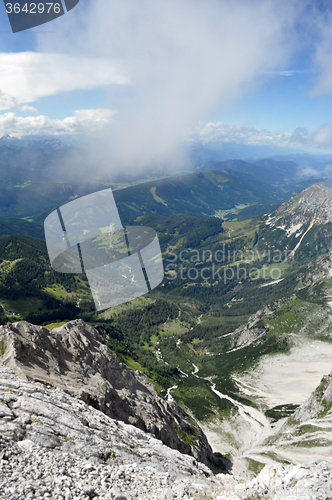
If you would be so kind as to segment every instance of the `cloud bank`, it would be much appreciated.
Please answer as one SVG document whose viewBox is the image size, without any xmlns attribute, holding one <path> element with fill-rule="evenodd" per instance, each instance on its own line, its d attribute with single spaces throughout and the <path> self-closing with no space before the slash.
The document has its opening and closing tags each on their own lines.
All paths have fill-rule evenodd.
<svg viewBox="0 0 332 500">
<path fill-rule="evenodd" d="M 106 172 L 170 165 L 180 169 L 187 160 L 183 147 L 183 139 L 194 130 L 198 121 L 217 106 L 222 107 L 254 90 L 264 81 L 277 75 L 292 76 L 298 70 L 289 70 L 294 55 L 301 48 L 310 46 L 306 36 L 317 45 L 313 56 L 318 74 L 312 96 L 332 91 L 332 39 L 330 14 L 316 9 L 311 1 L 287 0 L 171 0 L 142 0 L 136 3 L 129 0 L 89 0 L 55 22 L 56 33 L 37 35 L 39 53 L 0 54 L 0 71 L 5 77 L 0 86 L 0 109 L 6 110 L 15 105 L 26 105 L 22 112 L 31 112 L 33 116 L 21 118 L 12 113 L 4 113 L 1 123 L 2 130 L 17 136 L 30 129 L 32 133 L 85 133 L 86 157 Z M 325 125 L 314 134 L 299 128 L 291 134 L 272 135 L 269 131 L 211 122 L 196 129 L 193 135 L 204 141 L 213 140 L 243 142 L 247 144 L 304 145 L 328 146 L 332 144 L 330 125 Z M 94 88 L 100 86 L 108 87 L 108 96 L 103 104 L 105 110 L 77 111 L 74 116 L 59 120 L 37 115 L 30 105 L 41 97 L 71 91 Z M 70 161 L 74 170 L 75 157 Z"/>
<path fill-rule="evenodd" d="M 62 120 L 58 119 L 53 119 L 48 116 L 40 115 L 37 109 L 29 106 L 21 106 L 19 111 L 27 111 L 32 112 L 34 116 L 24 117 L 17 116 L 14 112 L 10 112 L 0 115 L 0 136 L 8 134 L 14 137 L 20 138 L 24 136 L 35 135 L 54 135 L 58 136 L 65 135 L 69 135 L 86 134 L 96 132 L 102 129 L 105 125 L 109 123 L 110 119 L 116 112 L 105 108 L 103 109 L 77 110 L 73 116 L 67 117 Z"/>
<path fill-rule="evenodd" d="M 218 106 L 226 105 L 256 87 L 267 72 L 281 71 L 289 65 L 295 45 L 296 34 L 293 27 L 300 3 L 276 0 L 235 0 L 231 2 L 224 0 L 142 0 L 136 3 L 129 0 L 114 0 L 110 2 L 94 0 L 75 10 L 72 16 L 65 16 L 57 25 L 57 34 L 42 35 L 39 46 L 40 51 L 51 53 L 56 48 L 63 53 L 70 52 L 70 58 L 102 59 L 105 63 L 104 70 L 109 73 L 113 61 L 121 61 L 130 73 L 130 97 L 119 102 L 115 93 L 110 89 L 105 107 L 118 110 L 117 117 L 96 136 L 90 135 L 85 142 L 89 144 L 91 155 L 106 169 L 142 168 L 151 165 L 179 163 L 186 160 L 181 154 L 179 143 L 201 116 Z M 93 79 L 93 73 L 89 72 L 88 80 Z"/>
<path fill-rule="evenodd" d="M 258 130 L 258 129 L 243 126 L 239 124 L 233 125 L 228 125 L 221 122 L 209 122 L 205 124 L 201 123 L 195 130 L 191 137 L 189 135 L 188 140 L 201 142 L 204 144 L 215 142 L 223 143 L 228 142 L 232 142 L 255 146 L 276 146 L 284 148 L 297 148 L 301 147 L 316 148 L 327 148 L 332 146 L 332 127 L 328 124 L 324 124 L 316 131 L 310 132 L 305 128 L 297 128 L 291 133 L 286 133 L 274 134 L 265 129 Z"/>
</svg>

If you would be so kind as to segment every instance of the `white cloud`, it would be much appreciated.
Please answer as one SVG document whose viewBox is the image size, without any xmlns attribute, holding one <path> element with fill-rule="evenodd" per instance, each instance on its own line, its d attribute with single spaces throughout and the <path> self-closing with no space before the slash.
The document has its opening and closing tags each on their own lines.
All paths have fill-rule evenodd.
<svg viewBox="0 0 332 500">
<path fill-rule="evenodd" d="M 62 135 L 69 134 L 73 135 L 97 131 L 109 123 L 110 119 L 116 112 L 108 109 L 94 109 L 90 110 L 77 110 L 73 116 L 64 118 L 63 120 L 57 119 L 53 119 L 48 116 L 43 115 L 24 117 L 19 117 L 13 112 L 8 112 L 0 115 L 0 136 L 8 134 L 14 137 L 20 138 L 23 136 L 36 135 L 40 134 L 45 135 Z"/>
<path fill-rule="evenodd" d="M 36 116 L 38 116 L 40 115 L 39 111 L 35 107 L 27 105 L 22 105 L 17 108 L 18 110 L 19 111 L 23 113 L 30 113 Z"/>
<path fill-rule="evenodd" d="M 319 146 L 324 147 L 328 146 L 332 146 L 332 127 L 328 124 L 324 124 L 319 130 L 314 133 L 313 132 L 312 138 L 313 142 Z"/>
<path fill-rule="evenodd" d="M 87 89 L 114 84 L 129 84 L 129 77 L 125 73 L 124 65 L 116 61 L 107 60 L 100 58 L 91 58 L 49 53 L 45 54 L 41 53 L 22 52 L 20 53 L 0 53 L 0 110 L 6 110 L 21 104 L 33 102 L 42 97 L 54 95 L 64 92 L 82 89 Z"/>
<path fill-rule="evenodd" d="M 211 142 L 233 142 L 251 145 L 283 145 L 283 146 L 291 140 L 292 134 L 282 134 L 274 135 L 270 132 L 264 129 L 260 130 L 253 128 L 245 127 L 239 124 L 235 125 L 228 125 L 221 122 L 210 122 L 206 124 L 200 124 L 196 129 L 192 137 L 196 140 L 206 143 Z"/>
<path fill-rule="evenodd" d="M 97 134 L 93 135 L 94 127 L 89 128 L 78 115 L 62 120 L 53 120 L 46 117 L 29 117 L 34 132 L 39 125 L 49 130 L 62 130 L 88 131 L 86 141 L 91 159 L 108 169 L 138 168 L 161 163 L 180 162 L 179 144 L 188 131 L 193 129 L 198 119 L 216 106 L 225 105 L 251 91 L 269 76 L 291 76 L 300 71 L 290 69 L 293 56 L 302 45 L 313 41 L 312 34 L 322 33 L 316 60 L 322 71 L 321 80 L 315 91 L 332 90 L 332 42 L 331 19 L 315 11 L 310 0 L 211 0 L 141 0 L 137 2 L 130 0 L 91 0 L 55 22 L 57 27 L 56 33 L 36 35 L 41 53 L 0 54 L 0 109 L 7 109 L 14 105 L 33 102 L 40 97 L 78 89 L 84 89 L 113 84 L 131 84 L 131 100 L 116 101 L 119 112 L 116 120 L 99 122 Z M 330 138 L 328 128 L 312 133 L 298 128 L 291 134 L 272 134 L 268 131 L 246 127 L 208 123 L 196 131 L 201 140 L 215 140 L 287 146 L 306 145 L 310 147 L 329 145 Z M 118 94 L 113 95 L 111 86 L 105 107 L 113 108 Z M 20 134 L 29 121 L 21 122 L 14 116 Z M 53 54 L 55 46 L 64 55 Z"/>
<path fill-rule="evenodd" d="M 332 33 L 331 28 L 332 16 L 330 12 L 324 12 L 324 16 L 319 17 L 317 29 L 318 33 L 317 34 L 318 42 L 316 42 L 314 61 L 314 68 L 316 71 L 316 81 L 313 88 L 308 94 L 311 98 L 332 93 Z"/>
<path fill-rule="evenodd" d="M 319 148 L 328 148 L 332 146 L 332 129 L 331 125 L 327 124 L 323 124 L 317 131 L 310 132 L 304 128 L 298 128 L 292 133 L 290 138 L 290 142 L 301 145 L 312 145 Z"/>
<path fill-rule="evenodd" d="M 67 50 L 79 57 L 100 57 L 106 60 L 123 60 L 130 66 L 134 99 L 117 107 L 119 114 L 114 122 L 95 138 L 90 139 L 92 155 L 109 168 L 133 168 L 177 161 L 177 147 L 186 132 L 194 126 L 200 116 L 216 106 L 226 104 L 254 88 L 266 72 L 281 71 L 289 68 L 297 34 L 293 26 L 303 2 L 284 0 L 208 0 L 142 0 L 138 2 L 130 0 L 94 0 L 85 4 L 84 9 L 73 9 L 73 16 L 65 16 L 57 24 L 57 33 L 39 35 L 40 50 L 49 52 L 56 46 L 65 54 Z M 110 90 L 108 107 L 114 107 L 114 97 Z"/>
<path fill-rule="evenodd" d="M 324 124 L 316 131 L 310 132 L 304 128 L 297 128 L 291 133 L 272 134 L 271 132 L 264 129 L 260 130 L 253 128 L 245 127 L 239 124 L 235 125 L 228 125 L 221 122 L 210 122 L 205 124 L 201 123 L 189 137 L 188 135 L 188 140 L 193 140 L 200 141 L 206 144 L 210 142 L 234 142 L 249 145 L 276 146 L 286 148 L 294 148 L 303 147 L 308 149 L 328 148 L 332 146 L 332 127 L 328 124 Z"/>
<path fill-rule="evenodd" d="M 307 72 L 308 71 L 302 70 L 283 70 L 281 71 L 269 71 L 264 73 L 264 74 L 276 76 L 284 76 L 288 77 L 293 76 L 296 74 L 299 74 Z"/>
</svg>

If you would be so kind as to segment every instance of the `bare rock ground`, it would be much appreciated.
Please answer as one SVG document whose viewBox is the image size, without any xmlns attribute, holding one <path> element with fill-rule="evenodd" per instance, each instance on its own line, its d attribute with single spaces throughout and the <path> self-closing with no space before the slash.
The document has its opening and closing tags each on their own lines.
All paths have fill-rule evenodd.
<svg viewBox="0 0 332 500">
<path fill-rule="evenodd" d="M 174 401 L 168 402 L 159 396 L 154 386 L 145 375 L 124 365 L 112 351 L 106 346 L 97 330 L 77 319 L 51 331 L 43 327 L 32 325 L 26 322 L 19 322 L 0 327 L 0 336 L 3 363 L 23 379 L 38 381 L 64 390 L 100 410 L 108 416 L 132 425 L 152 434 L 169 447 L 190 455 L 213 468 L 225 470 L 223 463 L 214 455 L 206 437 L 196 422 Z"/>
<path fill-rule="evenodd" d="M 10 327 L 2 327 L 0 334 L 0 351 L 2 358 L 0 365 L 0 498 L 15 500 L 32 499 L 79 500 L 88 498 L 126 500 L 134 498 L 138 500 L 201 500 L 205 499 L 224 500 L 266 499 L 273 500 L 332 500 L 332 460 L 328 458 L 302 465 L 268 464 L 254 480 L 227 474 L 214 475 L 210 468 L 196 458 L 166 445 L 151 432 L 115 418 L 102 411 L 109 401 L 106 388 L 117 391 L 119 398 L 134 400 L 136 396 L 148 405 L 159 397 L 142 375 L 127 368 L 102 343 L 97 332 L 78 320 L 70 323 L 51 334 L 48 330 L 25 323 L 17 323 Z M 331 381 L 327 376 L 321 395 L 325 401 L 330 398 Z M 148 420 L 160 417 L 148 409 Z M 93 401 L 87 399 L 82 393 L 95 396 Z M 127 404 L 131 410 L 137 407 Z M 94 357 L 89 357 L 90 348 Z M 166 407 L 170 413 L 173 407 Z"/>
</svg>

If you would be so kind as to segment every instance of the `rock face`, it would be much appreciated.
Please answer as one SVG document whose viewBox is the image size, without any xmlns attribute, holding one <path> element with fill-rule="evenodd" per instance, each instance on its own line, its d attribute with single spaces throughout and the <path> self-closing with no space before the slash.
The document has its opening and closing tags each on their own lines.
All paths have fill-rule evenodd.
<svg viewBox="0 0 332 500">
<path fill-rule="evenodd" d="M 104 343 L 97 330 L 77 319 L 51 331 L 43 327 L 32 325 L 26 322 L 19 322 L 0 327 L 0 352 L 4 366 L 12 369 L 23 380 L 40 382 L 63 390 L 99 410 L 109 417 L 125 422 L 153 435 L 166 445 L 181 452 L 192 456 L 213 468 L 218 467 L 220 471 L 224 466 L 213 453 L 205 435 L 194 420 L 189 416 L 174 402 L 167 402 L 159 396 L 155 388 L 141 372 L 132 370 L 122 363 L 117 357 Z"/>
<path fill-rule="evenodd" d="M 46 388 L 44 384 L 25 382 L 10 369 L 0 365 L 0 432 L 4 437 L 14 440 L 24 446 L 35 444 L 47 449 L 57 450 L 79 458 L 86 459 L 95 464 L 110 463 L 122 463 L 126 461 L 130 461 L 147 466 L 156 460 L 160 472 L 170 471 L 181 475 L 181 471 L 187 473 L 189 469 L 194 473 L 202 474 L 207 477 L 212 474 L 208 467 L 198 462 L 192 457 L 180 453 L 167 447 L 151 435 L 129 425 L 106 416 L 100 411 L 59 389 Z"/>
</svg>

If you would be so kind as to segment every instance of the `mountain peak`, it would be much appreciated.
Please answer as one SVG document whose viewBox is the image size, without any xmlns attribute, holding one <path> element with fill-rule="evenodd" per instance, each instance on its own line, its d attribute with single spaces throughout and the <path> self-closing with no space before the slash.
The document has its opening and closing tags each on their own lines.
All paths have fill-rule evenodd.
<svg viewBox="0 0 332 500">
<path fill-rule="evenodd" d="M 278 227 L 288 231 L 307 222 L 323 224 L 328 222 L 332 222 L 332 189 L 321 183 L 317 183 L 309 187 L 283 204 L 273 213 L 268 215 L 267 224 L 273 227 Z"/>
</svg>

